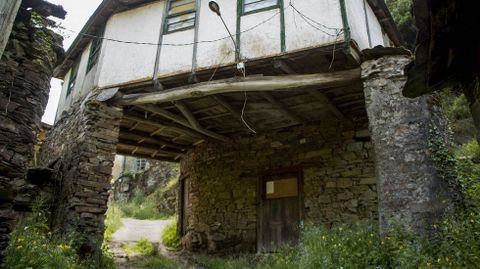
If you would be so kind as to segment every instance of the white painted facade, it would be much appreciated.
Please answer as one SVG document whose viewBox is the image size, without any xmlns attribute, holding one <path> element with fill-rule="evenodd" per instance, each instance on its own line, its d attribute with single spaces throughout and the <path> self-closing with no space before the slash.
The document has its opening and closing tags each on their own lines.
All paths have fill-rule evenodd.
<svg viewBox="0 0 480 269">
<path fill-rule="evenodd" d="M 86 47 L 81 57 L 75 89 L 68 97 L 66 95 L 70 72 L 65 75 L 63 87 L 56 118 L 77 99 L 96 87 L 107 88 L 142 81 L 152 80 L 154 77 L 161 78 L 179 74 L 187 74 L 193 71 L 210 69 L 235 63 L 235 48 L 219 17 L 208 8 L 209 0 L 197 0 L 197 24 L 195 28 L 164 34 L 165 15 L 168 4 L 166 0 L 152 2 L 133 9 L 112 15 L 106 23 L 103 42 L 99 61 L 93 69 L 86 74 L 90 46 Z M 296 10 L 285 1 L 277 7 L 268 10 L 237 16 L 237 0 L 216 0 L 221 8 L 222 15 L 236 42 L 239 42 L 241 59 L 246 61 L 283 54 L 305 49 L 330 45 L 336 42 L 343 42 L 345 38 L 344 34 L 340 0 L 301 0 L 293 1 Z M 346 12 L 352 38 L 358 45 L 360 49 L 383 45 L 386 39 L 379 22 L 366 0 L 346 0 Z M 111 39 L 150 44 L 130 44 L 107 40 Z M 284 23 L 284 51 L 282 51 L 282 12 Z M 159 49 L 156 44 L 163 43 Z"/>
</svg>

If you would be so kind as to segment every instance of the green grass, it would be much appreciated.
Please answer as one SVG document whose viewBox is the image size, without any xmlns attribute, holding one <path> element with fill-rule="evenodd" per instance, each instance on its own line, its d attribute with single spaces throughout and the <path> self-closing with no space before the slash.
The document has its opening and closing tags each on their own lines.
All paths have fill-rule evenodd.
<svg viewBox="0 0 480 269">
<path fill-rule="evenodd" d="M 143 256 L 152 256 L 156 254 L 156 248 L 154 244 L 148 240 L 146 239 L 142 239 L 138 241 L 137 241 L 133 247 L 129 246 L 128 244 L 124 244 L 122 247 L 125 252 L 129 256 L 133 254 L 139 254 Z"/>
<path fill-rule="evenodd" d="M 162 212 L 158 211 L 157 207 L 158 203 L 153 194 L 146 196 L 142 194 L 136 194 L 130 202 L 126 203 L 118 203 L 117 205 L 122 211 L 124 216 L 126 217 L 144 220 L 167 219 L 173 215 L 169 212 Z"/>
<path fill-rule="evenodd" d="M 165 257 L 161 256 L 152 256 L 154 257 L 149 257 L 140 261 L 135 264 L 138 268 L 147 269 L 178 269 L 183 268 L 181 265 L 174 261 Z"/>
<path fill-rule="evenodd" d="M 182 245 L 181 238 L 177 233 L 177 225 L 176 221 L 175 221 L 165 227 L 164 231 L 163 231 L 161 239 L 162 239 L 162 243 L 168 248 L 171 250 L 177 250 L 181 249 Z"/>
<path fill-rule="evenodd" d="M 123 213 L 121 209 L 115 204 L 111 202 L 108 206 L 108 209 L 106 213 L 104 239 L 108 241 L 111 240 L 113 233 L 116 231 L 123 225 L 121 219 L 123 217 Z"/>
</svg>

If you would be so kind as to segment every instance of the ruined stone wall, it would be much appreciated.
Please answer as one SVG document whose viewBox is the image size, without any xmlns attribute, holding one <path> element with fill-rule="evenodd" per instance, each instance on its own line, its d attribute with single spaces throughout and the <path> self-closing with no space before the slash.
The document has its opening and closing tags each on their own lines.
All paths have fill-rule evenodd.
<svg viewBox="0 0 480 269">
<path fill-rule="evenodd" d="M 52 222 L 54 228 L 65 230 L 76 229 L 88 235 L 92 235 L 94 239 L 88 247 L 95 251 L 97 240 L 102 240 L 104 215 L 107 208 L 108 192 L 118 136 L 121 110 L 108 106 L 95 100 L 95 95 L 88 95 L 83 102 L 74 104 L 68 112 L 64 112 L 62 116 L 48 133 L 41 150 L 41 163 L 48 166 L 55 162 L 54 167 L 58 171 L 56 180 L 59 187 L 55 196 L 56 199 Z"/>
<path fill-rule="evenodd" d="M 9 239 L 9 234 L 17 218 L 24 212 L 28 211 L 32 201 L 37 195 L 39 191 L 35 184 L 26 180 L 27 165 L 31 162 L 36 136 L 40 129 L 42 116 L 47 103 L 53 70 L 59 58 L 63 57 L 62 38 L 51 31 L 34 24 L 30 16 L 30 12 L 22 9 L 18 14 L 8 43 L 0 62 L 0 264 L 3 258 L 4 251 Z"/>
<path fill-rule="evenodd" d="M 377 199 L 372 151 L 372 145 L 365 136 L 365 131 L 357 132 L 351 127 L 339 125 L 335 122 L 326 122 L 319 125 L 297 127 L 283 132 L 240 138 L 228 143 L 199 145 L 188 153 L 181 161 L 182 176 L 188 178 L 189 198 L 189 206 L 186 211 L 188 218 L 186 233 L 184 240 L 187 249 L 198 250 L 207 250 L 212 252 L 225 251 L 254 251 L 256 247 L 257 203 L 257 181 L 265 171 L 296 166 L 301 166 L 303 170 L 305 219 L 306 223 L 319 223 L 327 225 L 359 219 L 377 219 Z"/>
</svg>

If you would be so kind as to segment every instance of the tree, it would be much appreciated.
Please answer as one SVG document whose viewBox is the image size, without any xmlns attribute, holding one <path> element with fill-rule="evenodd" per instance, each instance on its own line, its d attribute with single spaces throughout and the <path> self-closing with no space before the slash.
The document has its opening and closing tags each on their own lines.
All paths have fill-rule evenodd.
<svg viewBox="0 0 480 269">
<path fill-rule="evenodd" d="M 414 23 L 412 13 L 411 11 L 412 7 L 412 0 L 386 0 L 385 2 L 389 9 L 400 33 L 405 45 L 408 49 L 413 50 L 415 46 L 415 42 L 417 30 Z"/>
</svg>

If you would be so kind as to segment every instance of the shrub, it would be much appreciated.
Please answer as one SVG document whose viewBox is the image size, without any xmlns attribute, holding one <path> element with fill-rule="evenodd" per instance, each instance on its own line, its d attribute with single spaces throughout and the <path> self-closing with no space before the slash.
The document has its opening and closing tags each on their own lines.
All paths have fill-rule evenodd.
<svg viewBox="0 0 480 269">
<path fill-rule="evenodd" d="M 177 233 L 177 226 L 176 221 L 175 221 L 165 227 L 165 228 L 162 235 L 162 243 L 168 248 L 173 250 L 177 250 L 181 249 L 182 245 L 181 238 Z"/>
<path fill-rule="evenodd" d="M 113 268 L 113 261 L 107 253 L 108 249 L 103 248 L 104 252 L 97 262 L 90 257 L 79 258 L 77 248 L 80 236 L 74 233 L 68 235 L 62 236 L 52 234 L 47 224 L 48 219 L 46 213 L 43 209 L 43 201 L 40 199 L 33 204 L 32 212 L 17 225 L 11 235 L 11 239 L 7 248 L 7 253 L 5 261 L 6 268 L 19 269 L 28 268 L 45 269 L 58 268 L 75 269 L 104 268 L 106 269 Z"/>
<path fill-rule="evenodd" d="M 156 193 L 153 193 L 147 196 L 142 193 L 136 193 L 130 202 L 124 203 L 118 203 L 116 204 L 121 211 L 124 217 L 128 217 L 138 219 L 147 219 L 151 220 L 156 219 L 167 219 L 171 217 L 175 212 L 160 212 L 158 209 L 158 202 L 156 198 Z"/>
</svg>

